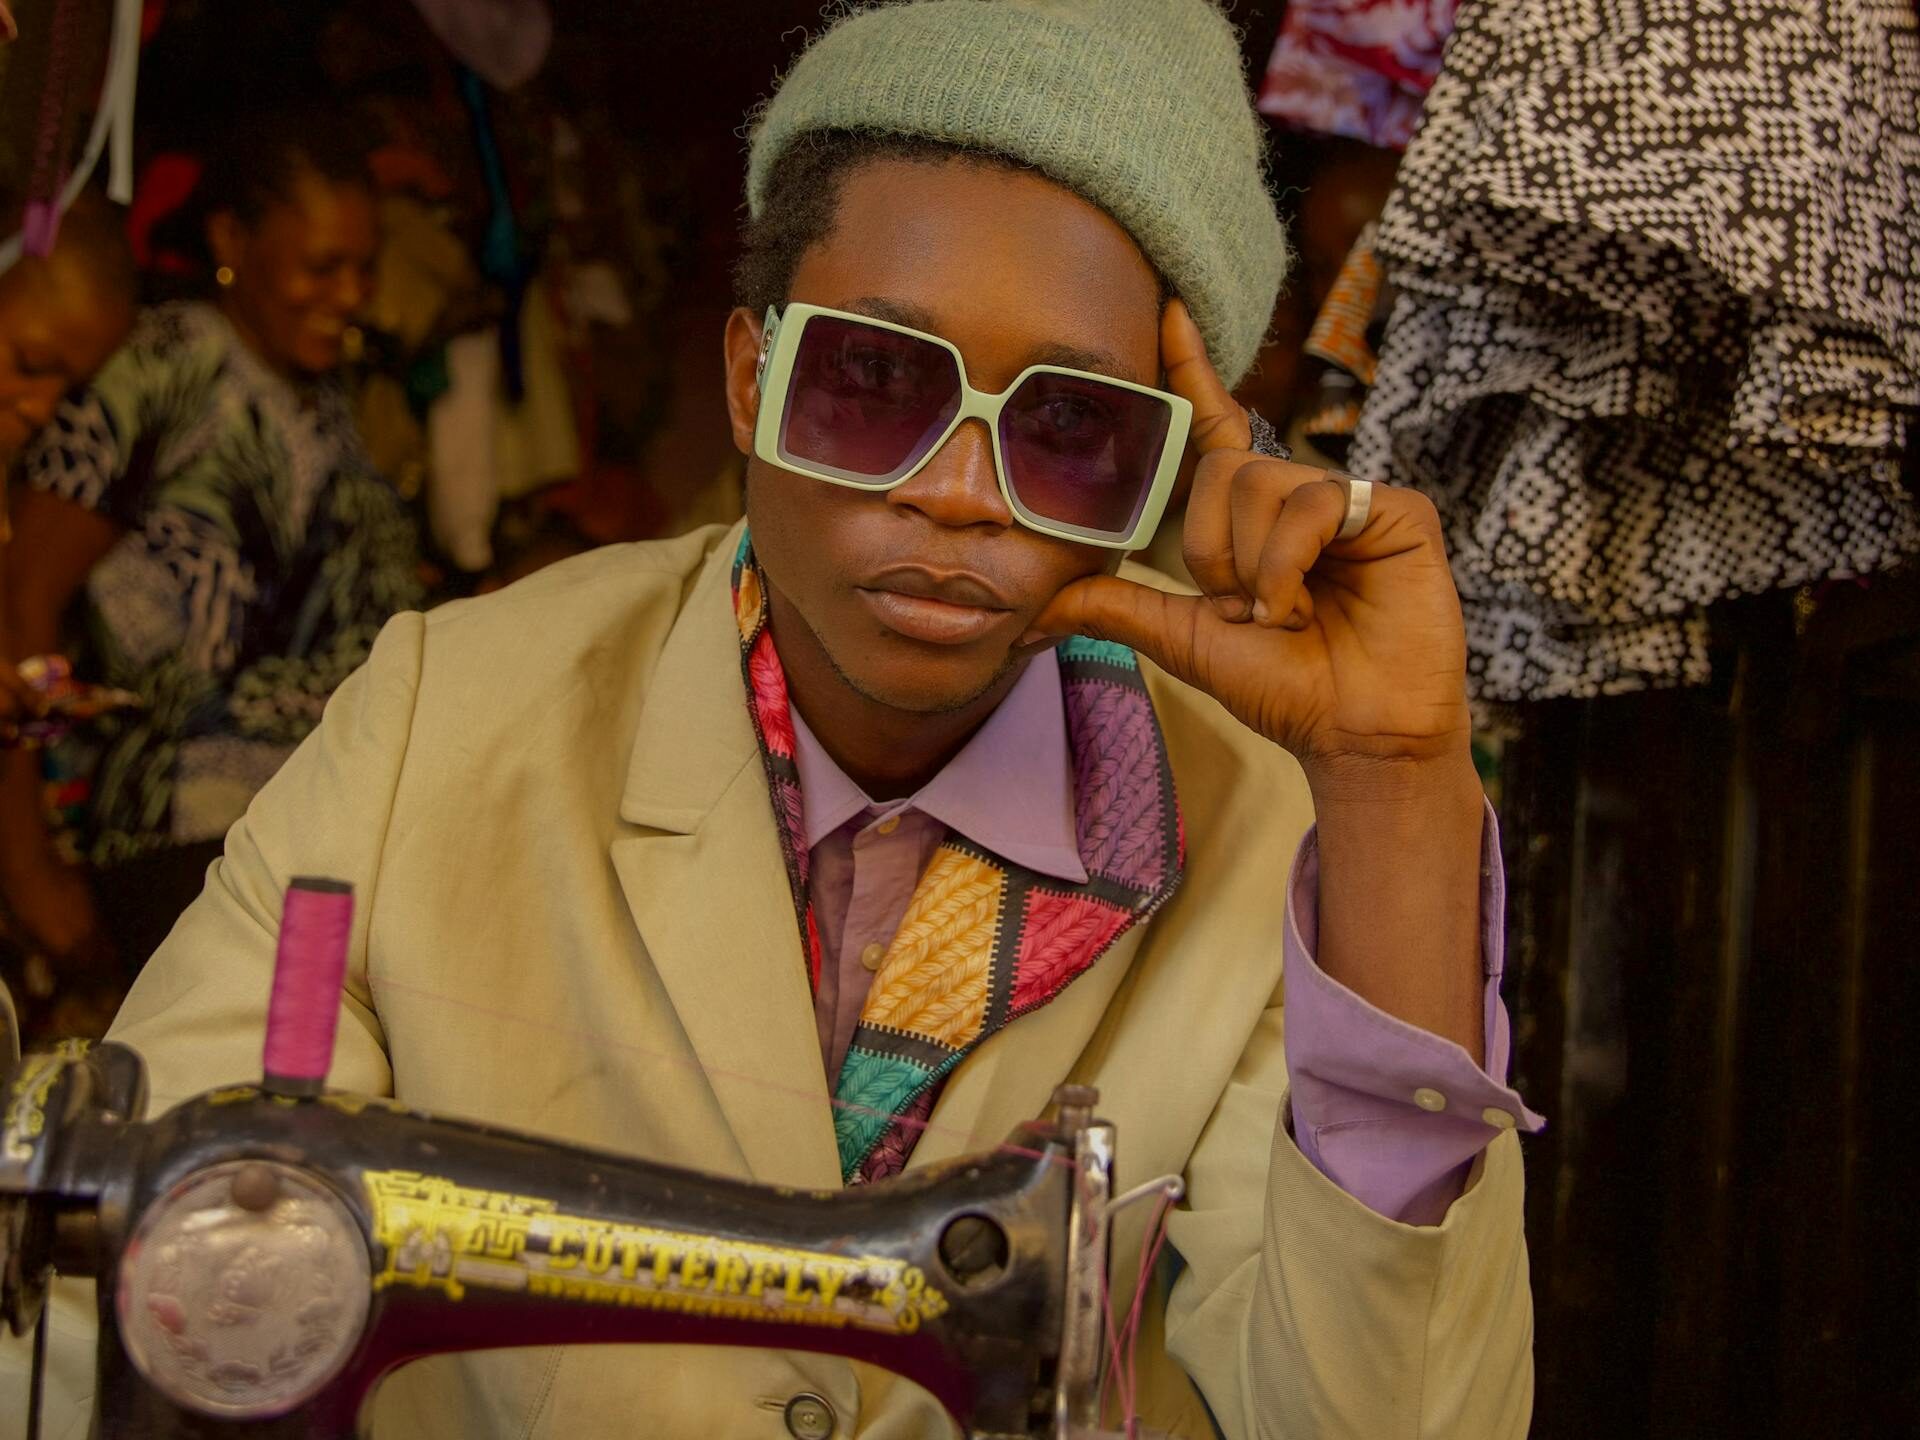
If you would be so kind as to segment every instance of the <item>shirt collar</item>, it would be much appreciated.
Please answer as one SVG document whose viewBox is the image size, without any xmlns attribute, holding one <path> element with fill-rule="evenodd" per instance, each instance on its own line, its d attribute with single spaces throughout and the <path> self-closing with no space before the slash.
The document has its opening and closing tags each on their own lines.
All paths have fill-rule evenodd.
<svg viewBox="0 0 1920 1440">
<path fill-rule="evenodd" d="M 851 820 L 871 810 L 884 814 L 915 808 L 981 847 L 1019 865 L 1077 885 L 1089 879 L 1078 853 L 1071 760 L 1057 657 L 1050 649 L 1034 657 L 998 707 L 967 743 L 926 785 L 905 801 L 877 805 L 825 752 L 796 709 L 792 714 L 796 760 L 804 801 L 805 842 L 809 850 Z"/>
</svg>

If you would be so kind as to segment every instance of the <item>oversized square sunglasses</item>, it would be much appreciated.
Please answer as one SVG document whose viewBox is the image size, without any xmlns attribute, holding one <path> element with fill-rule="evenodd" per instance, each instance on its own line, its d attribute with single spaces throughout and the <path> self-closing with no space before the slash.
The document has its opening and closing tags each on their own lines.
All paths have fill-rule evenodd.
<svg viewBox="0 0 1920 1440">
<path fill-rule="evenodd" d="M 1008 507 L 1021 523 L 1043 534 L 1115 549 L 1138 549 L 1152 537 L 1175 483 L 1191 422 L 1191 403 L 1176 395 L 1096 373 L 1052 365 L 1030 365 L 1002 392 L 992 395 L 970 386 L 958 347 L 940 337 L 869 317 L 801 303 L 767 311 L 758 371 L 760 398 L 754 453 L 767 463 L 839 485 L 873 491 L 894 489 L 917 474 L 966 419 L 979 418 L 990 431 L 998 483 Z"/>
</svg>

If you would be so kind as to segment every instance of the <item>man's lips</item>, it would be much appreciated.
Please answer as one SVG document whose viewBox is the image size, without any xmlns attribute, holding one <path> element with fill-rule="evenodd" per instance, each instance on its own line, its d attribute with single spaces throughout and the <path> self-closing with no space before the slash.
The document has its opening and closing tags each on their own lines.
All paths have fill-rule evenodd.
<svg viewBox="0 0 1920 1440">
<path fill-rule="evenodd" d="M 989 580 L 972 572 L 964 571 L 941 571 L 918 565 L 896 565 L 880 572 L 861 585 L 862 589 L 879 590 L 943 601 L 950 604 L 997 610 L 1008 610 L 1014 607 Z"/>
<path fill-rule="evenodd" d="M 887 628 L 906 637 L 933 644 L 960 645 L 978 640 L 1007 619 L 1013 609 L 994 586 L 982 577 L 966 572 L 939 572 L 916 566 L 901 566 L 887 569 L 856 588 L 863 602 Z"/>
</svg>

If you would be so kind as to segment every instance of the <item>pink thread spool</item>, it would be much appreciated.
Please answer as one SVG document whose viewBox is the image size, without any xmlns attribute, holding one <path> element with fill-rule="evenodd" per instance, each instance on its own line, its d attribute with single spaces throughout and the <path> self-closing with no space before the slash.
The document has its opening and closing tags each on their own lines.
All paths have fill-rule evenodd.
<svg viewBox="0 0 1920 1440">
<path fill-rule="evenodd" d="M 352 886 L 334 880 L 300 877 L 291 880 L 284 901 L 264 1047 L 264 1088 L 271 1093 L 292 1096 L 315 1096 L 323 1090 L 333 1055 L 342 984 L 346 968 L 353 908 Z"/>
</svg>

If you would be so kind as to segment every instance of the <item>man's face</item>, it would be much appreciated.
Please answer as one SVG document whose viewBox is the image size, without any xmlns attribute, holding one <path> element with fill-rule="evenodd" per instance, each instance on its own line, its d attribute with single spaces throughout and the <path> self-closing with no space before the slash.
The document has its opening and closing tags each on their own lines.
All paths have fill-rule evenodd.
<svg viewBox="0 0 1920 1440">
<path fill-rule="evenodd" d="M 51 259 L 22 259 L 0 279 L 0 472 L 34 433 L 47 424 L 63 395 L 89 378 L 123 340 L 134 319 L 132 303 L 93 281 L 83 265 L 57 251 Z"/>
<path fill-rule="evenodd" d="M 756 552 L 773 592 L 775 636 L 786 651 L 795 622 L 811 633 L 843 681 L 868 698 L 903 711 L 955 710 L 987 692 L 1009 667 L 1011 648 L 1063 585 L 1116 564 L 1117 552 L 1040 535 L 1016 523 L 999 490 L 987 427 L 972 419 L 907 483 L 877 495 L 826 483 L 749 458 L 747 507 Z M 1095 206 L 1040 176 L 990 165 L 886 160 L 869 163 L 845 178 L 833 233 L 802 258 L 789 299 L 871 315 L 942 336 L 959 347 L 971 385 L 999 393 L 1029 364 L 1058 363 L 1153 386 L 1159 378 L 1160 283 L 1125 230 Z"/>
</svg>

